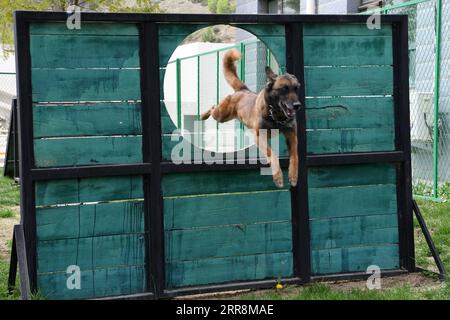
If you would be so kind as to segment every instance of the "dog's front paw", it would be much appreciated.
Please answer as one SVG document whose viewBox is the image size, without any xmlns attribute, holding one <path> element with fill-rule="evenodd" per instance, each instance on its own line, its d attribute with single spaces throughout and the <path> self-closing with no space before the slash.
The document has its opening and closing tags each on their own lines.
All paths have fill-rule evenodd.
<svg viewBox="0 0 450 320">
<path fill-rule="evenodd" d="M 284 183 L 283 182 L 283 175 L 281 170 L 280 170 L 273 175 L 273 180 L 275 184 L 278 188 L 282 188 Z"/>
<path fill-rule="evenodd" d="M 297 185 L 298 179 L 298 173 L 295 169 L 295 172 L 289 172 L 289 182 L 292 187 L 295 187 Z"/>
</svg>

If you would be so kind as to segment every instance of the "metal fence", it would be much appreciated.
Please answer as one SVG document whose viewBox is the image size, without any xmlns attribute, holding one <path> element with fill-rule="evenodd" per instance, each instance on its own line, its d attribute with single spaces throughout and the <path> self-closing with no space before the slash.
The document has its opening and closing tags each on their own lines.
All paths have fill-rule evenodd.
<svg viewBox="0 0 450 320">
<path fill-rule="evenodd" d="M 410 81 L 411 138 L 412 154 L 413 190 L 416 196 L 430 198 L 434 200 L 446 200 L 450 193 L 450 35 L 450 1 L 436 0 L 414 0 L 391 5 L 364 13 L 369 14 L 407 14 L 409 18 L 409 47 Z"/>
<path fill-rule="evenodd" d="M 15 73 L 11 72 L 4 72 L 0 69 L 0 167 L 3 166 L 6 149 L 7 139 L 7 135 L 9 127 L 9 123 L 11 103 L 12 98 L 16 96 L 16 84 Z"/>
</svg>

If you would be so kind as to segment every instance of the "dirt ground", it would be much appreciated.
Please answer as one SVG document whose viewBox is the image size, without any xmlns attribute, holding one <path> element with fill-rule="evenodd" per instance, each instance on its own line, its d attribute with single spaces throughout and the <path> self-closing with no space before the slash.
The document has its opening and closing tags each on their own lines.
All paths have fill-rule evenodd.
<svg viewBox="0 0 450 320">
<path fill-rule="evenodd" d="M 432 289 L 436 289 L 442 286 L 442 282 L 432 278 L 423 275 L 419 273 L 410 273 L 412 274 L 407 274 L 389 277 L 383 277 L 381 281 L 383 289 L 386 289 L 400 287 L 408 285 L 414 288 L 427 290 Z M 239 299 L 241 295 L 251 292 L 254 298 L 258 300 L 258 296 L 266 296 L 268 292 L 274 291 L 271 289 L 269 290 L 242 290 L 219 293 L 203 294 L 178 297 L 176 299 L 180 300 L 201 299 L 199 300 L 218 299 Z M 323 282 L 326 284 L 333 290 L 347 292 L 357 288 L 362 290 L 367 289 L 365 280 L 355 281 L 337 281 Z M 288 296 L 289 294 L 293 296 L 300 293 L 304 288 L 301 286 L 286 286 L 283 290 L 283 295 Z"/>
<path fill-rule="evenodd" d="M 17 217 L 13 217 L 15 218 L 4 218 L 0 219 L 0 259 L 4 259 L 9 260 L 10 254 L 10 243 L 12 239 L 13 226 L 19 223 L 19 218 Z"/>
</svg>

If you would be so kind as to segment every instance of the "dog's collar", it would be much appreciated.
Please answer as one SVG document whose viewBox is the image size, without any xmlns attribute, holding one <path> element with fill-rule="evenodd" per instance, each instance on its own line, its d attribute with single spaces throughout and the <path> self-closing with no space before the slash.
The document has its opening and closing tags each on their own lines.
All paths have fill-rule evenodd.
<svg viewBox="0 0 450 320">
<path fill-rule="evenodd" d="M 269 108 L 269 114 L 271 118 L 274 122 L 279 124 L 283 126 L 285 126 L 295 118 L 293 117 L 287 117 L 283 112 L 283 115 L 284 119 L 278 119 L 275 115 L 273 109 L 274 111 L 274 107 L 270 104 L 268 104 Z"/>
</svg>

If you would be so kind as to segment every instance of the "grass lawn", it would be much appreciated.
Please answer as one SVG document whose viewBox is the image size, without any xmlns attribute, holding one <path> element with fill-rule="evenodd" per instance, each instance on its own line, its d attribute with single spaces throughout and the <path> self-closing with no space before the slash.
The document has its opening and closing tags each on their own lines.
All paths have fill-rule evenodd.
<svg viewBox="0 0 450 320">
<path fill-rule="evenodd" d="M 18 292 L 11 296 L 7 295 L 7 281 L 9 269 L 9 256 L 11 247 L 12 231 L 13 225 L 19 223 L 19 186 L 11 179 L 3 177 L 0 177 L 0 300 L 5 299 L 17 299 L 19 296 Z"/>
<path fill-rule="evenodd" d="M 413 274 L 399 277 L 394 280 L 382 280 L 382 290 L 365 290 L 365 282 L 316 283 L 304 286 L 287 286 L 282 289 L 262 290 L 238 294 L 227 298 L 238 299 L 287 299 L 312 300 L 325 299 L 329 300 L 360 299 L 370 300 L 381 299 L 443 299 L 450 300 L 450 282 L 444 283 L 439 283 L 431 276 Z M 11 244 L 11 227 L 19 221 L 19 193 L 18 186 L 11 179 L 0 177 L 0 299 L 18 299 L 18 292 L 11 296 L 7 296 L 7 281 L 9 265 L 8 261 Z M 436 203 L 422 200 L 418 202 L 447 271 L 450 271 L 450 203 Z M 416 234 L 416 253 L 417 265 L 427 269 L 436 271 L 433 259 L 417 222 L 415 220 Z"/>
</svg>

